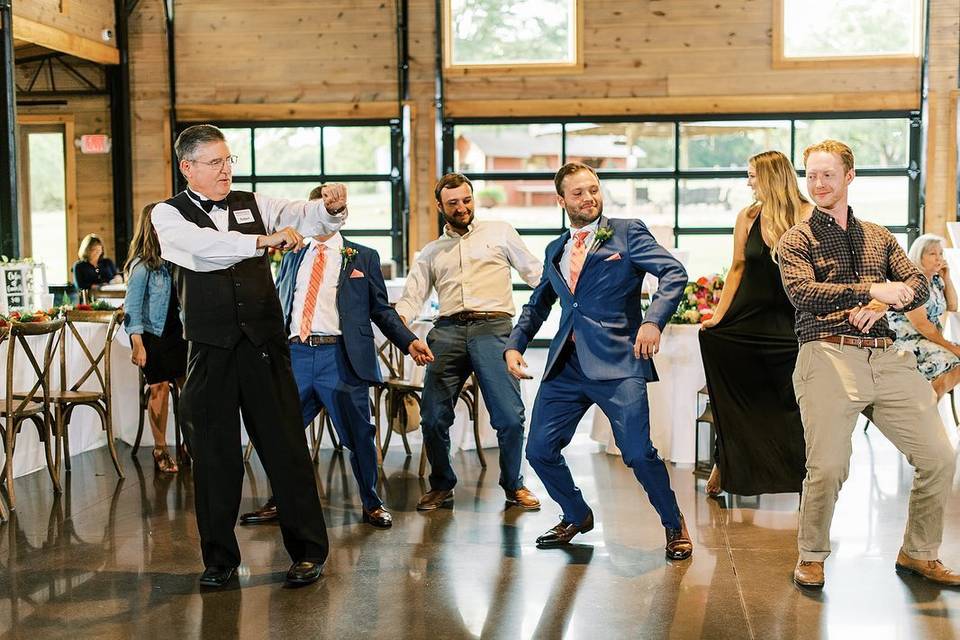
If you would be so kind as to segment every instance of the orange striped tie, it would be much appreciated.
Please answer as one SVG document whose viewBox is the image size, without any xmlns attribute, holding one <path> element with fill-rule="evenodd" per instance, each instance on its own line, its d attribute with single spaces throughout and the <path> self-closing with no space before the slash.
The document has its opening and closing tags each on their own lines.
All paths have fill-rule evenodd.
<svg viewBox="0 0 960 640">
<path fill-rule="evenodd" d="M 317 254 L 314 261 L 309 282 L 302 315 L 299 334 L 301 341 L 306 341 L 311 333 L 313 319 L 318 293 L 323 281 L 324 271 L 326 261 L 324 244 L 317 244 Z"/>
<path fill-rule="evenodd" d="M 571 250 L 569 270 L 569 281 L 571 292 L 575 291 L 580 274 L 585 260 L 586 250 L 584 241 L 589 232 L 587 231 L 579 231 L 575 236 L 574 244 Z"/>
</svg>

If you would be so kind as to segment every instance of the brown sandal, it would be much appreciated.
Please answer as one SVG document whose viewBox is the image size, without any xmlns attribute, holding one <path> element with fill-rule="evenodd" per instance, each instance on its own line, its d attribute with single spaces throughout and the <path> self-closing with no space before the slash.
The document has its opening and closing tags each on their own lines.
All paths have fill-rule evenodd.
<svg viewBox="0 0 960 640">
<path fill-rule="evenodd" d="M 167 450 L 166 447 L 160 448 L 155 447 L 153 450 L 153 456 L 156 470 L 162 473 L 177 473 L 179 469 L 176 462 L 172 459 Z"/>
</svg>

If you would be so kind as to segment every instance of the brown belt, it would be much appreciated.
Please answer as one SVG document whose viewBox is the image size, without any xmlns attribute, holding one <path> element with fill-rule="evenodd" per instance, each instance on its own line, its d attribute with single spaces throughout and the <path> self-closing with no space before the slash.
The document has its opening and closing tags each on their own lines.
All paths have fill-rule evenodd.
<svg viewBox="0 0 960 640">
<path fill-rule="evenodd" d="M 311 346 L 315 346 L 335 344 L 341 340 L 341 336 L 323 335 L 309 335 L 306 340 L 302 340 L 298 335 L 293 337 L 288 341 L 292 344 L 305 344 Z"/>
<path fill-rule="evenodd" d="M 509 313 L 503 312 L 462 311 L 457 313 L 446 316 L 442 316 L 438 319 L 456 322 L 462 322 L 486 320 L 508 319 L 513 317 Z"/>
<path fill-rule="evenodd" d="M 828 342 L 845 346 L 853 346 L 859 348 L 887 348 L 891 346 L 893 342 L 890 338 L 880 337 L 882 338 L 868 338 L 848 336 L 831 336 L 819 338 L 820 341 Z"/>
</svg>

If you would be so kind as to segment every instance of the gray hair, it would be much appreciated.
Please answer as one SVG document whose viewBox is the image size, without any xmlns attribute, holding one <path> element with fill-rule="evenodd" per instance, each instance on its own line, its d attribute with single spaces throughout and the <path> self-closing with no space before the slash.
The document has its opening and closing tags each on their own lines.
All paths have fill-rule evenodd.
<svg viewBox="0 0 960 640">
<path fill-rule="evenodd" d="M 919 268 L 922 256 L 927 250 L 930 245 L 939 244 L 942 249 L 945 245 L 944 238 L 935 234 L 923 234 L 916 239 L 910 246 L 908 254 L 909 259 Z"/>
<path fill-rule="evenodd" d="M 198 148 L 202 145 L 213 142 L 220 142 L 225 141 L 225 136 L 219 128 L 213 125 L 208 124 L 192 125 L 180 133 L 175 142 L 174 148 L 178 161 L 193 159 Z"/>
</svg>

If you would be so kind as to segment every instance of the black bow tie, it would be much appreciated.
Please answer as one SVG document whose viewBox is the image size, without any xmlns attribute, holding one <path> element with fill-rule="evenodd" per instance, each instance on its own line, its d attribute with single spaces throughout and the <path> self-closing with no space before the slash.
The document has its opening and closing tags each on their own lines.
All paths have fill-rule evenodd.
<svg viewBox="0 0 960 640">
<path fill-rule="evenodd" d="M 218 200 L 204 200 L 197 194 L 191 191 L 190 193 L 195 201 L 202 207 L 205 212 L 209 214 L 214 206 L 227 210 L 228 208 L 226 199 Z"/>
</svg>

